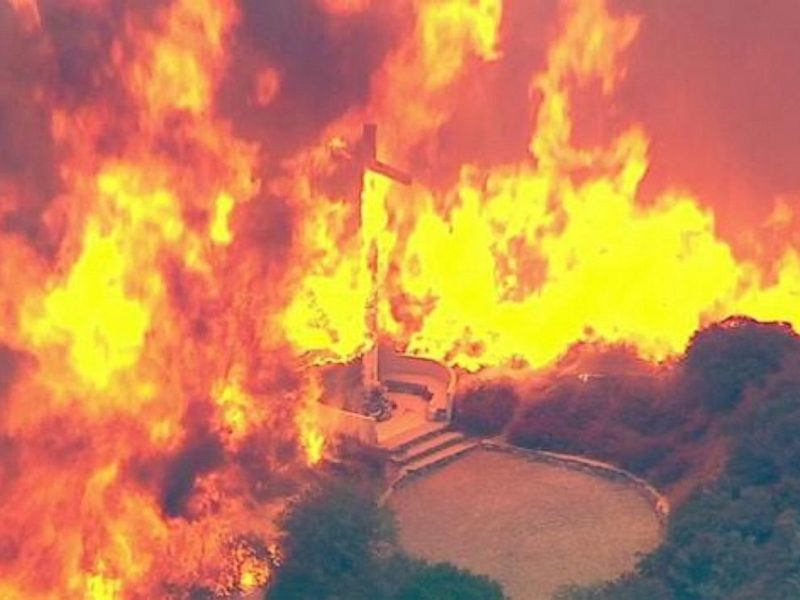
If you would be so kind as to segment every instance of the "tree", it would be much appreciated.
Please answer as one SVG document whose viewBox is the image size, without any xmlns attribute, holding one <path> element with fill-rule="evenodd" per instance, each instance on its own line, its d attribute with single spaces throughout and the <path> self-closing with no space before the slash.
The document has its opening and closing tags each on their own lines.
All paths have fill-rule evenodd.
<svg viewBox="0 0 800 600">
<path fill-rule="evenodd" d="M 641 561 L 634 576 L 609 584 L 573 590 L 561 597 L 565 600 L 611 600 L 672 598 L 676 600 L 787 600 L 800 598 L 800 466 L 800 356 L 793 338 L 778 328 L 744 323 L 719 328 L 711 337 L 700 336 L 689 355 L 693 364 L 685 366 L 694 374 L 708 376 L 707 384 L 720 383 L 723 394 L 712 399 L 713 409 L 723 411 L 740 404 L 730 415 L 716 415 L 731 451 L 726 468 L 717 481 L 697 491 L 692 497 L 672 513 L 666 538 L 660 547 Z M 743 389 L 752 384 L 745 403 L 739 403 Z M 783 370 L 767 380 L 767 376 L 783 362 Z M 796 346 L 790 357 L 786 348 Z"/>
<path fill-rule="evenodd" d="M 349 600 L 374 598 L 374 578 L 377 550 L 380 544 L 394 541 L 394 529 L 390 514 L 378 506 L 373 497 L 357 488 L 340 484 L 336 484 L 312 489 L 289 509 L 282 520 L 284 557 L 267 597 L 271 600 L 308 600 L 322 598 Z"/>
<path fill-rule="evenodd" d="M 445 563 L 430 565 L 420 563 L 410 579 L 395 597 L 395 600 L 502 600 L 506 598 L 500 586 L 487 577 L 473 574 Z"/>
<path fill-rule="evenodd" d="M 686 374 L 707 408 L 712 412 L 729 412 L 740 403 L 745 388 L 749 385 L 761 385 L 766 375 L 779 371 L 786 356 L 799 350 L 800 340 L 787 324 L 760 323 L 751 319 L 735 317 L 702 330 L 694 336 L 684 359 Z"/>
<path fill-rule="evenodd" d="M 474 575 L 448 564 L 431 565 L 406 555 L 395 546 L 395 527 L 391 513 L 378 505 L 373 495 L 367 490 L 339 483 L 320 486 L 309 491 L 287 511 L 281 523 L 283 530 L 283 555 L 273 582 L 265 597 L 271 600 L 506 600 L 500 586 L 486 577 Z"/>
<path fill-rule="evenodd" d="M 624 576 L 616 581 L 609 583 L 603 583 L 585 587 L 569 586 L 558 591 L 554 596 L 554 600 L 673 600 L 673 597 L 665 586 L 657 580 L 634 576 Z"/>
</svg>

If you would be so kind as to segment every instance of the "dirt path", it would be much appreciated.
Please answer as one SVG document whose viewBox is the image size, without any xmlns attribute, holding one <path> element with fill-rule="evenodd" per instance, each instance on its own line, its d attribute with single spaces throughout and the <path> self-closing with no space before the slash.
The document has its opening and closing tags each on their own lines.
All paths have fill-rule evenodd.
<svg viewBox="0 0 800 600">
<path fill-rule="evenodd" d="M 446 561 L 498 579 L 513 600 L 547 600 L 558 587 L 572 583 L 581 584 L 611 579 L 631 569 L 636 562 L 636 554 L 649 551 L 659 543 L 660 529 L 654 512 L 645 500 L 630 487 L 596 476 L 497 452 L 477 450 L 441 468 L 408 483 L 395 492 L 389 502 L 398 517 L 401 544 L 412 553 L 430 560 Z"/>
</svg>

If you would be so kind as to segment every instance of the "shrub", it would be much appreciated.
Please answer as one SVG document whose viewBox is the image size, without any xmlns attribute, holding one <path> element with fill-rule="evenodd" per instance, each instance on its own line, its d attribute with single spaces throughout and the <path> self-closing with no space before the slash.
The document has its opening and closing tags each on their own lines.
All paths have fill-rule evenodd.
<svg viewBox="0 0 800 600">
<path fill-rule="evenodd" d="M 431 565 L 420 565 L 417 571 L 410 579 L 393 600 L 505 600 L 506 597 L 498 584 L 487 577 L 470 573 L 446 563 Z"/>
<path fill-rule="evenodd" d="M 668 486 L 681 480 L 686 476 L 690 469 L 690 464 L 686 458 L 672 454 L 663 463 L 657 466 L 648 476 L 652 483 L 659 486 Z"/>
<path fill-rule="evenodd" d="M 558 591 L 554 596 L 554 600 L 672 600 L 673 597 L 665 586 L 657 580 L 640 578 L 633 576 L 624 576 L 616 581 L 609 583 L 603 583 L 587 587 L 570 586 Z"/>
<path fill-rule="evenodd" d="M 786 356 L 800 348 L 798 337 L 786 324 L 760 323 L 750 319 L 736 317 L 704 329 L 694 336 L 684 359 L 685 375 L 690 385 L 700 396 L 709 412 L 728 413 L 741 402 L 745 388 L 749 385 L 761 385 L 766 376 L 779 370 Z"/>
<path fill-rule="evenodd" d="M 658 598 L 663 590 L 676 600 L 794 600 L 800 597 L 800 512 L 800 478 L 795 466 L 800 455 L 800 380 L 796 363 L 786 365 L 782 376 L 765 387 L 752 389 L 747 401 L 734 416 L 732 427 L 724 427 L 732 452 L 723 474 L 715 483 L 707 483 L 672 513 L 665 541 L 660 548 L 643 559 L 634 575 L 621 588 L 618 583 L 575 590 L 561 597 L 571 600 L 606 600 L 628 598 L 627 592 L 635 590 L 634 598 Z M 656 472 L 665 478 L 671 469 L 686 466 L 672 454 Z"/>
<path fill-rule="evenodd" d="M 641 474 L 648 473 L 666 459 L 670 452 L 670 447 L 663 443 L 653 442 L 638 449 L 623 461 L 622 466 L 634 473 Z"/>
<path fill-rule="evenodd" d="M 289 508 L 281 520 L 283 555 L 266 595 L 267 600 L 507 600 L 499 585 L 486 577 L 473 574 L 445 563 L 432 565 L 424 561 L 411 558 L 396 547 L 394 516 L 385 508 L 380 507 L 373 493 L 367 489 L 341 483 L 332 483 L 310 489 Z"/>
<path fill-rule="evenodd" d="M 281 524 L 285 536 L 283 542 L 285 556 L 268 597 L 277 600 L 302 600 L 319 597 L 369 598 L 372 594 L 369 573 L 373 570 L 375 545 L 393 540 L 393 525 L 390 514 L 380 507 L 370 495 L 348 486 L 339 484 L 310 490 L 284 514 Z"/>
<path fill-rule="evenodd" d="M 519 401 L 516 391 L 509 385 L 486 385 L 473 388 L 460 395 L 455 399 L 454 408 L 454 422 L 457 427 L 475 435 L 495 435 L 501 432 L 511 420 Z"/>
</svg>

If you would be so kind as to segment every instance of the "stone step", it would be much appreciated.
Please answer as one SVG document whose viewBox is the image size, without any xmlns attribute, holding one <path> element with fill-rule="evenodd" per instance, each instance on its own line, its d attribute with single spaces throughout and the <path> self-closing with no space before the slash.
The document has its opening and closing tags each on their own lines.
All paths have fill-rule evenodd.
<svg viewBox="0 0 800 600">
<path fill-rule="evenodd" d="M 450 425 L 445 422 L 427 422 L 397 434 L 387 439 L 380 442 L 380 446 L 394 453 L 402 452 L 414 444 L 424 441 L 437 435 Z"/>
<path fill-rule="evenodd" d="M 465 439 L 464 433 L 452 431 L 443 431 L 437 435 L 426 439 L 420 440 L 401 451 L 393 453 L 391 460 L 397 464 L 404 465 L 416 460 L 420 459 L 437 451 L 453 445 Z"/>
<path fill-rule="evenodd" d="M 443 465 L 478 446 L 480 442 L 473 440 L 465 439 L 465 440 L 449 445 L 434 452 L 421 457 L 404 465 L 401 470 L 401 476 L 411 474 L 417 474 L 437 466 Z"/>
</svg>

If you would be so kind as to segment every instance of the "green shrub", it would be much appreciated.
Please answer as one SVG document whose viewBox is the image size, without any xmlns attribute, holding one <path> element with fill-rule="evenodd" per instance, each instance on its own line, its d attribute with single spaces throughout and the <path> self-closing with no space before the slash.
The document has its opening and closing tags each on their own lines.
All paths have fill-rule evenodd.
<svg viewBox="0 0 800 600">
<path fill-rule="evenodd" d="M 798 350 L 800 343 L 797 336 L 788 325 L 758 322 L 748 318 L 736 317 L 706 328 L 695 335 L 684 358 L 685 377 L 710 412 L 729 412 L 739 404 L 748 385 L 761 385 L 766 376 L 779 371 L 786 356 Z"/>
<path fill-rule="evenodd" d="M 446 563 L 431 565 L 422 564 L 399 593 L 395 596 L 394 600 L 502 600 L 506 598 L 500 586 L 485 576 L 475 575 Z"/>
<path fill-rule="evenodd" d="M 324 485 L 310 490 L 285 513 L 281 523 L 284 534 L 281 560 L 265 598 L 273 600 L 507 600 L 499 584 L 483 576 L 474 575 L 448 564 L 432 564 L 408 557 L 396 547 L 394 538 L 395 528 L 392 513 L 379 506 L 373 494 L 367 490 L 339 483 Z"/>
<path fill-rule="evenodd" d="M 800 457 L 800 355 L 798 351 L 786 364 L 779 376 L 750 391 L 746 404 L 721 422 L 732 451 L 724 472 L 717 481 L 699 490 L 671 515 L 665 540 L 659 548 L 641 561 L 634 576 L 612 584 L 571 590 L 560 597 L 566 600 L 623 600 L 629 598 L 671 598 L 675 600 L 798 600 L 800 592 Z M 670 467 L 681 465 L 672 455 L 657 472 L 666 476 Z M 760 368 L 750 372 L 749 377 L 765 377 Z M 779 335 L 774 342 L 780 347 L 783 339 Z M 659 596 L 665 590 L 669 595 Z"/>
</svg>

